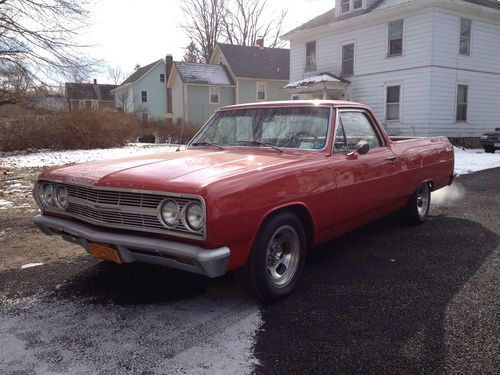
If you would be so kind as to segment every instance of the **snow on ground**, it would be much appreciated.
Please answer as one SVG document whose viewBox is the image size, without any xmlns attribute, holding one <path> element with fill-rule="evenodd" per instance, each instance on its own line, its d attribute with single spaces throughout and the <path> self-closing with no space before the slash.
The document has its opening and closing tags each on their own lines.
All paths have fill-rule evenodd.
<svg viewBox="0 0 500 375">
<path fill-rule="evenodd" d="M 4 210 L 12 207 L 13 205 L 13 203 L 11 202 L 0 198 L 0 210 Z"/>
<path fill-rule="evenodd" d="M 500 167 L 500 154 L 499 152 L 492 154 L 487 153 L 482 149 L 464 149 L 455 147 L 455 172 L 459 175 L 467 174 L 486 169 Z"/>
<path fill-rule="evenodd" d="M 174 151 L 179 147 L 176 145 L 131 143 L 124 147 L 118 148 L 83 150 L 54 151 L 48 150 L 42 150 L 31 153 L 12 153 L 2 156 L 0 153 L 0 167 L 9 168 L 37 168 L 55 166 L 73 163 L 79 163 L 107 159 L 112 159 L 131 156 L 144 155 L 160 152 L 170 152 Z"/>
<path fill-rule="evenodd" d="M 87 299 L 66 299 L 60 300 L 45 296 L 12 301 L 0 306 L 0 373 L 13 373 L 20 370 L 24 373 L 43 374 L 51 373 L 78 374 L 111 373 L 218 374 L 251 374 L 257 361 L 252 353 L 255 333 L 261 323 L 258 306 L 252 301 L 223 290 L 213 290 L 199 297 L 175 302 L 125 306 L 113 304 L 99 304 Z"/>
</svg>

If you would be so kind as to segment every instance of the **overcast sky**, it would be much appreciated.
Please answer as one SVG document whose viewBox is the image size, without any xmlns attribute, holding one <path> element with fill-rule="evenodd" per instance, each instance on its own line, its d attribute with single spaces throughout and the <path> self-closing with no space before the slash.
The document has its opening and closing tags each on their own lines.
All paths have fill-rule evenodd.
<svg viewBox="0 0 500 375">
<path fill-rule="evenodd" d="M 117 64 L 126 72 L 132 72 L 134 67 L 137 63 L 142 66 L 159 59 L 163 57 L 168 53 L 172 54 L 176 60 L 182 59 L 184 47 L 189 43 L 179 25 L 182 15 L 180 8 L 181 0 L 103 0 L 97 1 L 93 11 L 92 24 L 83 36 L 86 42 L 96 46 L 91 49 L 92 55 L 96 58 L 103 59 L 108 66 Z M 280 9 L 288 9 L 288 13 L 283 29 L 283 33 L 290 30 L 310 19 L 334 7 L 335 0 L 303 0 L 299 1 L 281 0 L 268 0 L 269 7 L 279 13 Z M 110 83 L 105 72 L 97 76 L 100 83 Z"/>
</svg>

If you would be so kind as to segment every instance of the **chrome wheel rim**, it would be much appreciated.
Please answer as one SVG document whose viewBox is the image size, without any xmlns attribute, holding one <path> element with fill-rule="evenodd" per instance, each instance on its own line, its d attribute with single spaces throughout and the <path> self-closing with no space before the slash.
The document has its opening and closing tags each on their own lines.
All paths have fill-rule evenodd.
<svg viewBox="0 0 500 375">
<path fill-rule="evenodd" d="M 424 217 L 427 213 L 430 201 L 429 187 L 427 183 L 421 185 L 418 192 L 417 197 L 417 210 L 420 217 Z"/>
<path fill-rule="evenodd" d="M 300 258 L 300 242 L 299 237 L 295 229 L 289 225 L 283 225 L 274 232 L 268 245 L 266 254 L 267 264 L 268 278 L 273 285 L 277 287 L 283 287 L 290 283 L 294 276 L 297 270 Z"/>
</svg>

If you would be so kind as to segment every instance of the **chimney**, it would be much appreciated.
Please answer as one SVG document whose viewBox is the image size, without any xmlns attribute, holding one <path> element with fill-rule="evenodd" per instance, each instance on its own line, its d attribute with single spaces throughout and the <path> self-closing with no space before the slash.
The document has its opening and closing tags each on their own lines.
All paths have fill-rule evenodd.
<svg viewBox="0 0 500 375">
<path fill-rule="evenodd" d="M 258 38 L 256 41 L 256 46 L 260 47 L 258 48 L 262 50 L 264 49 L 264 39 L 262 38 Z"/>
<path fill-rule="evenodd" d="M 168 87 L 168 83 L 169 79 L 173 66 L 173 59 L 172 55 L 168 54 L 167 54 L 165 58 L 166 67 L 165 76 L 165 81 L 167 85 L 167 113 L 172 113 L 172 92 L 171 88 Z"/>
<path fill-rule="evenodd" d="M 93 81 L 95 86 L 96 84 L 97 86 L 97 79 L 95 79 Z"/>
</svg>

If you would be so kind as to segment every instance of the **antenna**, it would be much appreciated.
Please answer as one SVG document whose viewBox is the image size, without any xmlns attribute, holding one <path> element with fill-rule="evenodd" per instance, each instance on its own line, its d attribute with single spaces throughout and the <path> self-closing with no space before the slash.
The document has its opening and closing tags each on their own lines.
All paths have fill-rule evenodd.
<svg viewBox="0 0 500 375">
<path fill-rule="evenodd" d="M 184 119 L 181 118 L 179 119 L 181 123 L 181 131 L 179 139 L 178 148 L 176 150 L 177 153 L 178 151 L 179 153 L 182 140 L 184 127 Z"/>
</svg>

